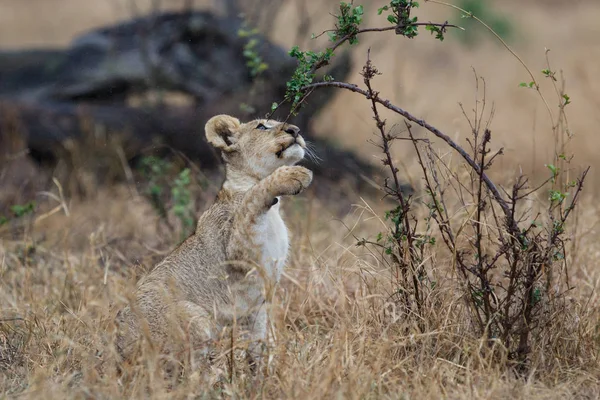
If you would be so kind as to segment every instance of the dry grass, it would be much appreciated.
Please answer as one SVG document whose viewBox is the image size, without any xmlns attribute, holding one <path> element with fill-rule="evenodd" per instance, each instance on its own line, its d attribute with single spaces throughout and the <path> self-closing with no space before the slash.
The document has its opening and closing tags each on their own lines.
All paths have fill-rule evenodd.
<svg viewBox="0 0 600 400">
<path fill-rule="evenodd" d="M 370 236 L 383 229 L 380 203 L 375 212 L 364 202 L 342 221 L 329 217 L 332 206 L 307 197 L 288 201 L 285 211 L 294 237 L 290 263 L 275 301 L 272 323 L 276 339 L 269 376 L 257 383 L 249 379 L 242 364 L 234 364 L 233 382 L 229 363 L 221 361 L 207 376 L 190 373 L 182 357 L 183 372 L 175 377 L 164 376 L 158 366 L 158 355 L 147 349 L 138 365 L 124 367 L 124 375 L 119 377 L 112 362 L 112 318 L 115 306 L 123 305 L 137 277 L 176 244 L 177 233 L 170 236 L 144 198 L 133 198 L 126 187 L 102 188 L 95 199 L 70 204 L 68 217 L 63 210 L 17 234 L 4 231 L 0 244 L 1 313 L 0 318 L 0 395 L 23 398 L 211 398 L 217 396 L 251 398 L 592 398 L 600 396 L 600 368 L 598 364 L 600 300 L 596 292 L 600 281 L 600 272 L 593 267 L 600 254 L 596 217 L 589 207 L 580 213 L 573 252 L 574 273 L 568 313 L 547 330 L 544 347 L 533 351 L 533 370 L 522 378 L 502 366 L 503 349 L 486 347 L 481 339 L 472 335 L 473 329 L 459 292 L 450 257 L 441 250 L 434 255 L 436 267 L 429 273 L 438 283 L 428 296 L 424 314 L 425 334 L 388 299 L 395 288 L 390 281 L 390 268 L 381 256 L 357 245 L 354 236 Z M 210 194 L 199 197 L 210 202 Z"/>
</svg>

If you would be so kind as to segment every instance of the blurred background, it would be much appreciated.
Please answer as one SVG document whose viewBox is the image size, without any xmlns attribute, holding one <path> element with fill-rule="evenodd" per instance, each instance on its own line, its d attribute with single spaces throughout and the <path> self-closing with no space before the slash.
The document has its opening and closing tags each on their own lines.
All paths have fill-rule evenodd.
<svg viewBox="0 0 600 400">
<path fill-rule="evenodd" d="M 385 169 L 369 101 L 353 92 L 328 89 L 315 91 L 299 115 L 291 119 L 313 145 L 317 158 L 302 161 L 315 173 L 313 183 L 304 194 L 286 199 L 283 209 L 292 240 L 288 268 L 276 295 L 273 331 L 279 343 L 273 353 L 277 369 L 260 387 L 233 371 L 215 387 L 220 396 L 280 398 L 397 398 L 399 393 L 412 398 L 598 398 L 600 213 L 594 197 L 599 188 L 600 64 L 600 0 L 445 0 L 482 18 L 516 54 L 512 54 L 487 30 L 441 0 L 419 0 L 418 21 L 458 24 L 465 30 L 449 30 L 442 43 L 422 27 L 417 38 L 407 39 L 391 31 L 361 35 L 357 45 L 341 47 L 323 73 L 363 87 L 361 70 L 368 56 L 381 73 L 372 82 L 380 96 L 438 128 L 468 150 L 475 108 L 484 126 L 490 121 L 492 152 L 505 148 L 488 172 L 495 183 L 509 191 L 520 172 L 529 176 L 531 189 L 550 178 L 556 162 L 568 172 L 522 201 L 524 235 L 509 241 L 495 207 L 486 207 L 480 220 L 471 172 L 452 149 L 423 129 L 413 129 L 416 135 L 431 139 L 439 155 L 440 196 L 448 189 L 443 206 L 457 238 L 449 248 L 426 191 L 411 141 L 395 140 L 391 152 L 405 192 L 414 194 L 411 222 L 400 230 L 400 205 L 380 190 L 389 169 Z M 99 359 L 113 353 L 109 312 L 127 301 L 136 281 L 195 230 L 196 217 L 212 203 L 224 177 L 220 161 L 204 139 L 204 123 L 215 114 L 232 114 L 245 121 L 265 115 L 284 96 L 297 62 L 287 54 L 292 46 L 319 52 L 332 44 L 324 31 L 334 27 L 340 0 L 0 0 L 0 395 L 84 399 L 103 392 L 103 398 L 146 397 L 146 386 L 165 398 L 183 398 L 198 390 L 199 374 L 174 374 L 163 388 L 155 352 L 124 375 L 98 371 Z M 508 318 L 485 312 L 493 320 L 540 330 L 541 338 L 531 342 L 532 365 L 525 380 L 513 373 L 513 355 L 496 337 L 485 347 L 482 332 L 497 334 L 479 315 L 483 293 L 493 293 L 493 310 L 505 309 L 502 284 L 490 285 L 481 273 L 507 280 L 503 252 L 510 263 L 510 284 L 522 285 L 527 297 L 505 296 L 529 310 L 539 303 L 540 323 L 528 324 L 531 313 Z M 558 195 L 588 164 L 591 168 L 582 197 L 566 231 L 555 216 L 566 210 L 548 197 Z M 376 11 L 391 0 L 353 0 L 364 5 L 363 28 L 391 27 L 385 16 Z M 405 136 L 403 119 L 381 109 L 392 132 Z M 404 303 L 419 286 L 425 307 L 416 312 Z M 566 116 L 556 134 L 552 127 L 567 99 Z M 540 84 L 540 93 L 527 87 L 532 80 L 524 62 Z M 514 278 L 513 269 L 520 265 L 527 278 Z M 274 117 L 285 119 L 290 108 L 284 106 Z M 541 71 L 551 69 L 558 89 Z M 416 240 L 404 240 L 409 224 Z"/>
<path fill-rule="evenodd" d="M 190 0 L 108 0 L 89 2 L 74 0 L 0 0 L 0 144 L 3 148 L 4 166 L 0 184 L 11 185 L 11 200 L 4 189 L 4 204 L 23 201 L 36 181 L 43 186 L 51 176 L 78 180 L 73 191 L 81 194 L 108 179 L 128 179 L 122 164 L 136 166 L 141 154 L 154 154 L 161 144 L 183 153 L 203 169 L 212 170 L 219 165 L 202 141 L 204 120 L 217 113 L 231 113 L 245 119 L 267 113 L 271 103 L 280 99 L 295 62 L 285 54 L 294 45 L 319 51 L 328 45 L 327 34 L 311 40 L 312 36 L 332 27 L 339 2 L 327 0 L 212 1 Z M 553 160 L 554 142 L 548 111 L 536 91 L 518 86 L 531 80 L 525 68 L 488 32 L 450 7 L 423 1 L 418 11 L 419 20 L 457 23 L 465 28 L 465 32 L 451 31 L 444 42 L 434 40 L 425 29 L 412 41 L 388 33 L 363 35 L 349 53 L 339 52 L 331 68 L 335 79 L 361 84 L 359 73 L 370 49 L 372 61 L 383 74 L 374 81 L 382 96 L 435 126 L 464 145 L 471 131 L 459 104 L 471 118 L 476 98 L 475 73 L 484 78 L 487 110 L 494 110 L 491 124 L 493 149 L 505 147 L 505 156 L 494 164 L 495 172 L 512 177 L 521 170 L 543 180 L 548 174 L 545 165 Z M 565 78 L 565 91 L 572 101 L 568 106 L 569 128 L 574 135 L 567 149 L 575 156 L 570 166 L 577 173 L 586 165 L 592 166 L 587 189 L 598 186 L 597 128 L 600 122 L 600 3 L 596 0 L 561 1 L 555 0 L 457 0 L 453 3 L 473 12 L 498 32 L 534 73 L 549 104 L 556 113 L 559 101 L 550 82 L 539 72 L 547 67 L 546 50 L 553 70 Z M 369 183 L 380 171 L 377 148 L 367 143 L 375 130 L 367 101 L 349 92 L 326 91 L 315 96 L 306 111 L 295 121 L 316 144 L 322 163 L 315 167 L 324 178 L 350 182 L 351 191 L 368 190 Z M 413 175 L 412 146 L 395 143 L 394 155 L 403 166 L 408 188 Z M 364 27 L 388 26 L 384 16 L 377 15 L 379 2 L 365 2 Z M 249 57 L 265 63 L 267 68 L 256 77 L 248 66 Z M 391 124 L 402 122 L 397 115 L 385 114 Z M 259 45 L 247 45 L 256 36 Z"/>
</svg>

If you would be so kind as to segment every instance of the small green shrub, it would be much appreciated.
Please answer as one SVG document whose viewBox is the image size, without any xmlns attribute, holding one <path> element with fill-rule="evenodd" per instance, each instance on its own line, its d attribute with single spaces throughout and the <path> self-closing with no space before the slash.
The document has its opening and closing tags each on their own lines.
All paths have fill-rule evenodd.
<svg viewBox="0 0 600 400">
<path fill-rule="evenodd" d="M 35 202 L 32 201 L 27 203 L 20 205 L 22 204 L 17 204 L 10 206 L 10 210 L 14 217 L 19 218 L 32 213 L 35 211 L 35 206 L 36 206 Z"/>
<path fill-rule="evenodd" d="M 191 173 L 190 169 L 186 168 L 178 172 L 175 171 L 175 165 L 165 159 L 153 156 L 148 156 L 141 159 L 140 168 L 142 174 L 147 181 L 147 186 L 144 190 L 144 192 L 151 202 L 155 210 L 162 219 L 168 223 L 168 215 L 171 211 L 175 217 L 179 219 L 182 225 L 181 238 L 183 239 L 189 235 L 193 229 L 194 225 L 194 213 L 190 188 L 192 181 Z"/>
</svg>

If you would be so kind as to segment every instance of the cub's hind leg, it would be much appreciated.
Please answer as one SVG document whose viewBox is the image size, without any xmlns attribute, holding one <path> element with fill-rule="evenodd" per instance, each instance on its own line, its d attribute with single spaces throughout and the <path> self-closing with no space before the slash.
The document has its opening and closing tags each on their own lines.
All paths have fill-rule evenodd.
<svg viewBox="0 0 600 400">
<path fill-rule="evenodd" d="M 114 320 L 117 326 L 116 347 L 122 361 L 134 362 L 134 356 L 141 348 L 142 342 L 149 341 L 159 345 L 166 353 L 171 353 L 179 360 L 179 355 L 188 354 L 192 369 L 196 369 L 206 363 L 212 350 L 211 345 L 216 330 L 213 316 L 207 313 L 205 309 L 192 302 L 180 301 L 173 304 L 150 310 L 140 307 L 133 310 L 128 306 L 120 311 Z"/>
<path fill-rule="evenodd" d="M 180 321 L 185 325 L 181 327 L 187 333 L 186 337 L 188 341 L 187 346 L 189 348 L 191 367 L 193 371 L 207 366 L 211 361 L 214 351 L 214 340 L 217 334 L 217 329 L 214 316 L 208 313 L 206 309 L 194 303 L 187 301 L 181 301 L 176 304 L 178 309 L 183 315 Z"/>
</svg>

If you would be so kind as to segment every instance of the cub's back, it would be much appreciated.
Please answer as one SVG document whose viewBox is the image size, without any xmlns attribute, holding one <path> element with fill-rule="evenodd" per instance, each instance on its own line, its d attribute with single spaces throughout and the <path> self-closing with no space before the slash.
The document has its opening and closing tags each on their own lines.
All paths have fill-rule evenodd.
<svg viewBox="0 0 600 400">
<path fill-rule="evenodd" d="M 227 244 L 231 233 L 232 216 L 236 203 L 218 201 L 202 214 L 198 221 L 196 232 L 188 238 L 138 282 L 134 300 L 134 311 L 128 306 L 121 310 L 116 317 L 117 329 L 117 347 L 124 358 L 128 358 L 129 354 L 140 335 L 140 325 L 139 317 L 143 317 L 147 322 L 152 336 L 159 340 L 164 339 L 169 329 L 166 317 L 173 311 L 172 305 L 183 302 L 205 306 L 204 314 L 211 315 L 213 304 L 225 304 L 229 302 L 227 288 L 225 265 Z"/>
<path fill-rule="evenodd" d="M 147 285 L 158 281 L 163 282 L 172 281 L 179 293 L 179 299 L 202 304 L 202 302 L 215 296 L 220 297 L 219 293 L 226 291 L 226 273 L 225 268 L 227 243 L 231 234 L 233 210 L 237 204 L 234 203 L 217 202 L 202 214 L 198 221 L 196 232 L 187 239 L 161 262 L 145 277 L 138 283 L 138 291 Z"/>
</svg>

